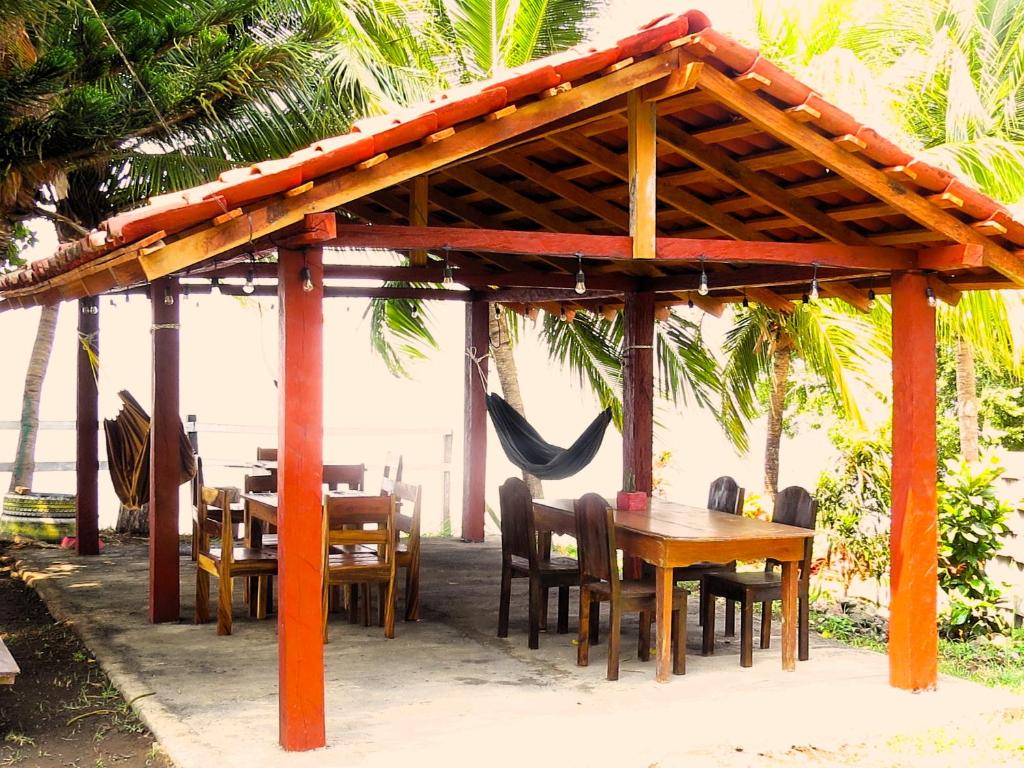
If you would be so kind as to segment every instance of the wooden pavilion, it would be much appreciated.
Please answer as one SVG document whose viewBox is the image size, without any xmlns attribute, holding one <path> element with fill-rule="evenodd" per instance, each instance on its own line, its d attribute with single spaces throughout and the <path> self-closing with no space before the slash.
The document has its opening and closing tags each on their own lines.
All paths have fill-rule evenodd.
<svg viewBox="0 0 1024 768">
<path fill-rule="evenodd" d="M 207 185 L 154 198 L 148 206 L 110 218 L 99 230 L 19 272 L 0 277 L 0 310 L 78 299 L 82 333 L 98 333 L 97 295 L 113 291 L 146 290 L 153 307 L 153 400 L 150 517 L 150 620 L 178 621 L 178 291 L 202 292 L 217 278 L 224 293 L 242 293 L 242 279 L 257 293 L 279 295 L 281 324 L 280 451 L 280 739 L 285 749 L 300 750 L 324 745 L 324 685 L 320 628 L 320 469 L 322 462 L 322 298 L 335 296 L 408 297 L 466 302 L 466 350 L 487 350 L 489 304 L 498 303 L 523 311 L 623 311 L 626 329 L 623 463 L 642 491 L 651 489 L 653 370 L 653 326 L 658 308 L 687 303 L 716 316 L 729 303 L 749 300 L 789 313 L 813 288 L 869 312 L 875 295 L 892 292 L 894 402 L 890 673 L 891 685 L 916 691 L 937 683 L 936 570 L 935 300 L 956 303 L 962 291 L 1024 285 L 1024 222 L 947 172 L 914 158 L 759 55 L 711 27 L 705 15 L 694 11 L 660 18 L 616 42 L 580 47 L 494 78 L 440 94 L 428 103 L 357 123 L 348 135 L 323 140 L 286 158 L 230 171 Z M 486 430 L 483 383 L 467 358 L 462 538 L 472 542 L 483 537 Z M 79 552 L 96 554 L 97 408 L 95 382 L 84 360 L 78 381 Z M 347 247 L 407 252 L 405 266 L 360 266 L 344 262 Z M 350 287 L 331 283 L 347 277 L 386 280 L 389 287 Z M 577 294 L 578 271 L 586 289 Z"/>
</svg>

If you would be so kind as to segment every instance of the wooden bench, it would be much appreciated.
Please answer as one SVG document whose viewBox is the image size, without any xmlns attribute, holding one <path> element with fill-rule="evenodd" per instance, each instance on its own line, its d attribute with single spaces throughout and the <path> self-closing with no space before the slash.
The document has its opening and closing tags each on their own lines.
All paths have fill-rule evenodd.
<svg viewBox="0 0 1024 768">
<path fill-rule="evenodd" d="M 13 684 L 20 670 L 13 657 L 0 639 L 0 684 Z"/>
</svg>

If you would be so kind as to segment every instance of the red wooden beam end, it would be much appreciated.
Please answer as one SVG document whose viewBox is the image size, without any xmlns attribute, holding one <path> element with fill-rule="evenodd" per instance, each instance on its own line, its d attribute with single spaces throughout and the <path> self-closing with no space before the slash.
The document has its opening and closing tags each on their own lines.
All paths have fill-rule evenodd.
<svg viewBox="0 0 1024 768">
<path fill-rule="evenodd" d="M 488 368 L 489 336 L 489 303 L 479 299 L 466 304 L 465 412 L 464 439 L 464 474 L 462 528 L 462 540 L 467 541 L 483 541 L 484 535 L 487 428 L 486 393 Z"/>
<path fill-rule="evenodd" d="M 984 266 L 984 248 L 978 244 L 956 244 L 952 245 L 932 247 L 919 250 L 917 256 L 918 268 L 939 271 L 950 271 Z"/>
<path fill-rule="evenodd" d="M 282 748 L 289 751 L 307 750 L 325 746 L 324 679 L 322 614 L 323 555 L 322 534 L 322 497 L 323 373 L 322 252 L 318 247 L 301 250 L 280 249 L 278 267 L 280 322 L 279 465 L 278 474 L 279 514 L 279 602 L 278 625 L 279 661 L 279 737 Z M 312 290 L 304 288 L 308 276 Z"/>
<path fill-rule="evenodd" d="M 179 444 L 179 317 L 178 282 L 173 278 L 161 278 L 151 283 L 153 371 L 153 402 L 150 437 L 149 538 L 150 591 L 149 620 L 154 623 L 179 620 L 180 603 L 178 530 L 179 512 L 180 449 Z"/>
<path fill-rule="evenodd" d="M 895 687 L 912 690 L 932 689 L 937 683 L 937 560 L 936 337 L 934 308 L 928 305 L 926 275 L 915 273 L 897 273 L 892 279 L 893 452 L 892 463 L 891 587 L 889 642 L 890 683 Z"/>
<path fill-rule="evenodd" d="M 98 518 L 98 369 L 93 368 L 93 359 L 99 352 L 99 301 L 94 298 L 85 298 L 78 302 L 79 316 L 78 321 L 79 343 L 77 347 L 77 418 L 76 431 L 77 449 L 76 472 L 76 547 L 78 555 L 97 555 L 99 551 Z"/>
</svg>

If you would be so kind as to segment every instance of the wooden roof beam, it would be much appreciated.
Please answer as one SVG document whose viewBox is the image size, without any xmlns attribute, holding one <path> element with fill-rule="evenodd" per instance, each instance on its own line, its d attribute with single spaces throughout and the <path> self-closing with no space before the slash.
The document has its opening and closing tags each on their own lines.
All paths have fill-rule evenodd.
<svg viewBox="0 0 1024 768">
<path fill-rule="evenodd" d="M 768 101 L 748 91 L 714 68 L 704 66 L 698 79 L 698 87 L 713 96 L 726 107 L 760 126 L 767 132 L 797 149 L 810 154 L 816 160 L 925 227 L 931 229 L 956 242 L 982 245 L 986 265 L 1004 274 L 1019 283 L 1024 283 L 1024 261 L 968 225 L 932 203 L 871 164 L 858 154 L 851 154 L 808 126 L 793 119 Z M 695 60 L 683 53 L 684 60 Z"/>
</svg>

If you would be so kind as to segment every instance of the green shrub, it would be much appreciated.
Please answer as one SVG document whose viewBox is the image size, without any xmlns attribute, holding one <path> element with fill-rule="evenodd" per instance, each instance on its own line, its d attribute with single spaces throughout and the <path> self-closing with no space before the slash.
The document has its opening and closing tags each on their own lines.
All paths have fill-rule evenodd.
<svg viewBox="0 0 1024 768">
<path fill-rule="evenodd" d="M 976 463 L 950 460 L 946 462 L 946 472 L 938 488 L 939 543 L 938 564 L 939 583 L 949 600 L 949 606 L 941 618 L 942 631 L 950 638 L 963 639 L 993 632 L 1006 632 L 1007 625 L 999 609 L 1001 590 L 986 574 L 985 565 L 999 551 L 1001 538 L 1009 532 L 1005 522 L 1010 510 L 996 495 L 994 485 L 1004 470 L 993 457 Z"/>
</svg>

